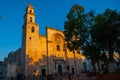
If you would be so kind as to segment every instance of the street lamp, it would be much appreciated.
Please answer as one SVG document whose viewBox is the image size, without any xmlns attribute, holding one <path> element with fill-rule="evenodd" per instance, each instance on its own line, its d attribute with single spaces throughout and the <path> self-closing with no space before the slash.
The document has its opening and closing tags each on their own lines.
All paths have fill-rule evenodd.
<svg viewBox="0 0 120 80">
<path fill-rule="evenodd" d="M 67 49 L 66 45 L 68 44 L 64 43 L 64 48 L 66 60 L 67 65 L 66 68 L 68 70 L 69 76 L 69 80 L 71 80 L 70 69 L 70 67 L 67 55 Z"/>
</svg>

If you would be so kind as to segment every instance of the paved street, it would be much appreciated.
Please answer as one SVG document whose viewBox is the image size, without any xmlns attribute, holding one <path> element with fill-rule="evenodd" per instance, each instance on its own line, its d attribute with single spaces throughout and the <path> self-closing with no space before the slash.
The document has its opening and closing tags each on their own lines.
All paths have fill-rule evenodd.
<svg viewBox="0 0 120 80">
<path fill-rule="evenodd" d="M 71 75 L 71 80 L 95 80 L 95 78 L 94 77 L 88 78 L 90 77 L 86 77 L 86 74 L 80 74 L 79 76 L 77 75 Z M 59 76 L 53 80 L 69 80 L 69 76 L 67 75 L 65 76 Z"/>
<path fill-rule="evenodd" d="M 71 75 L 71 80 L 94 80 L 94 78 L 85 77 L 87 76 L 84 74 L 80 74 L 82 75 L 77 76 L 79 75 Z M 56 79 L 54 80 L 69 80 L 69 76 L 62 76 L 64 77 L 61 76 Z"/>
</svg>

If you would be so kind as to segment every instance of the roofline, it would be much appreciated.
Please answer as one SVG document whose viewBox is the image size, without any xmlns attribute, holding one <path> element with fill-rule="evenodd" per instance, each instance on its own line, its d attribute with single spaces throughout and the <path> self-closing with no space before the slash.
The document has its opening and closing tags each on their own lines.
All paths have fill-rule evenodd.
<svg viewBox="0 0 120 80">
<path fill-rule="evenodd" d="M 39 35 L 39 36 L 44 37 L 46 37 L 46 35 L 40 34 Z"/>
<path fill-rule="evenodd" d="M 63 33 L 63 31 L 58 29 L 53 28 L 49 26 L 46 26 L 46 28 L 47 28 L 59 31 Z"/>
</svg>

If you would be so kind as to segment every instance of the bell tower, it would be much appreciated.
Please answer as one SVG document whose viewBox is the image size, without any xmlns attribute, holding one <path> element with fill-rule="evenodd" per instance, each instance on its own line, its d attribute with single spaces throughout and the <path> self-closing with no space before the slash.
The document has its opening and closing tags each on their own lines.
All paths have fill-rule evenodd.
<svg viewBox="0 0 120 80">
<path fill-rule="evenodd" d="M 24 73 L 25 73 L 26 77 L 28 74 L 32 74 L 34 71 L 36 67 L 32 68 L 34 67 L 29 67 L 35 64 L 35 61 L 36 63 L 39 59 L 40 49 L 39 51 L 40 47 L 39 34 L 39 28 L 37 23 L 36 25 L 35 18 L 34 7 L 30 4 L 29 3 L 26 9 L 26 11 L 24 17 L 24 24 L 22 30 L 22 43 L 21 54 L 22 54 L 21 58 L 22 64 L 20 65 L 24 68 L 22 68 Z"/>
<path fill-rule="evenodd" d="M 24 16 L 25 23 L 30 23 L 28 22 L 32 23 L 35 23 L 35 18 L 34 7 L 30 4 L 32 3 L 29 3 L 26 9 L 26 12 Z"/>
</svg>

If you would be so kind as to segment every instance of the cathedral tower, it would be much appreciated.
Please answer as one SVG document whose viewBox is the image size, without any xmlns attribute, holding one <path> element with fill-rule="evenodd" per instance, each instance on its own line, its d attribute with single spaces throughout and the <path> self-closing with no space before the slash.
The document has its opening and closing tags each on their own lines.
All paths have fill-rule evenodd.
<svg viewBox="0 0 120 80">
<path fill-rule="evenodd" d="M 39 29 L 38 24 L 35 23 L 35 18 L 34 7 L 30 4 L 29 3 L 26 9 L 26 12 L 24 16 L 24 24 L 22 30 L 22 52 L 21 50 L 22 57 L 21 55 L 22 62 L 21 66 L 24 68 L 22 68 L 24 72 L 25 70 L 25 75 L 28 75 L 30 72 L 30 74 L 34 72 L 36 69 L 36 67 L 34 67 L 35 66 L 35 62 L 38 62 L 39 58 L 39 53 L 40 55 L 39 48 L 40 50 L 39 44 L 40 46 L 39 37 Z M 29 67 L 32 66 L 35 68 Z"/>
</svg>

